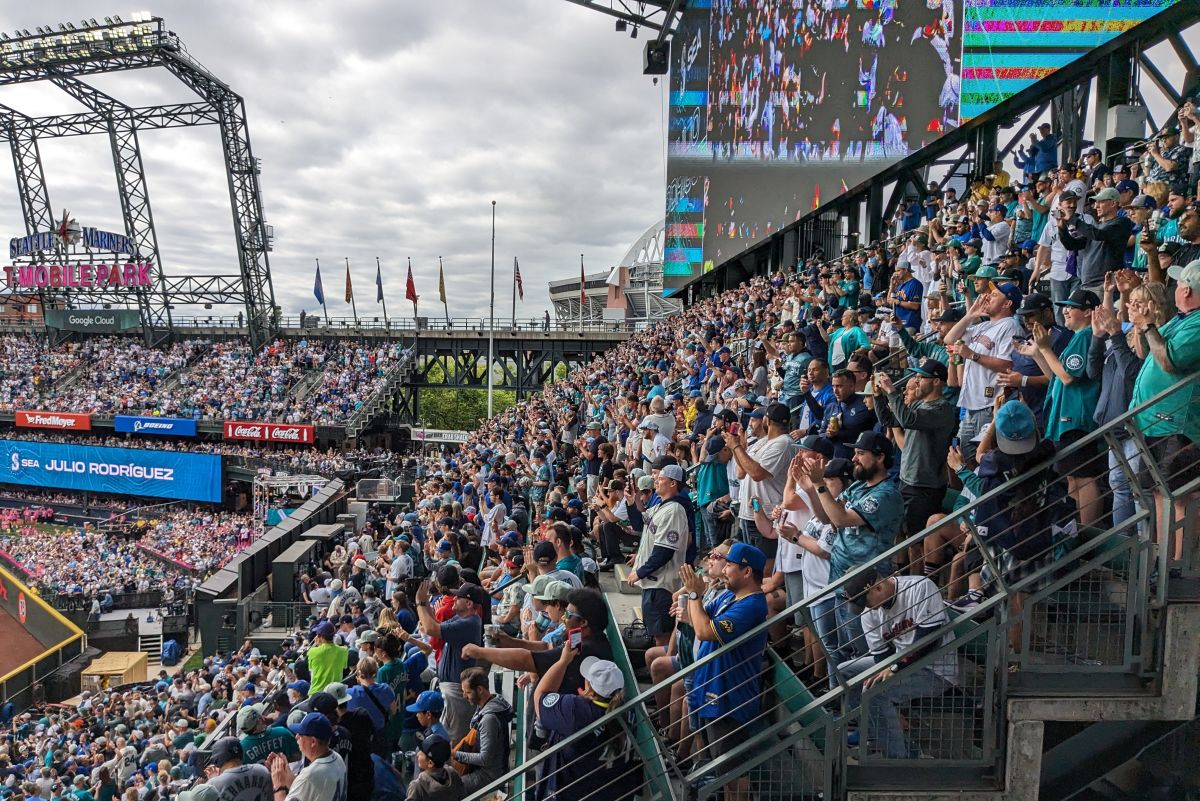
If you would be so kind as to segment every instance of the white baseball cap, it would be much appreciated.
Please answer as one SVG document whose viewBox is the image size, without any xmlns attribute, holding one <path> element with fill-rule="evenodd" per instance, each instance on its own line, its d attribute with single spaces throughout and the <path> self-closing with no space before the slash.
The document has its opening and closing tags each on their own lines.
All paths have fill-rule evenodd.
<svg viewBox="0 0 1200 801">
<path fill-rule="evenodd" d="M 580 671 L 581 676 L 588 681 L 594 691 L 602 697 L 608 698 L 618 691 L 624 688 L 624 678 L 619 668 L 614 662 L 600 659 L 594 656 L 589 656 L 581 662 Z"/>
</svg>

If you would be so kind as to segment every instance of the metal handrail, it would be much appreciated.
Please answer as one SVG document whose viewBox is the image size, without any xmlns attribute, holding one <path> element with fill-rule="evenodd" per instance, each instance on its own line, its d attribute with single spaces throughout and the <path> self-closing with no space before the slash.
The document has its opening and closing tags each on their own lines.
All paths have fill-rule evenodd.
<svg viewBox="0 0 1200 801">
<path fill-rule="evenodd" d="M 937 526 L 926 528 L 879 554 L 872 561 L 855 567 L 811 596 L 801 599 L 671 676 L 628 699 L 619 707 L 608 712 L 601 720 L 632 711 L 685 676 L 694 674 L 698 668 L 722 657 L 763 634 L 780 621 L 792 619 L 796 613 L 837 592 L 838 588 L 861 575 L 876 571 L 877 565 L 890 563 L 895 556 L 906 552 L 911 545 L 923 541 Z M 1091 447 L 1136 420 L 1137 416 L 1200 380 L 1200 373 L 1194 373 L 1095 430 L 1058 453 L 1048 462 L 1038 466 L 1031 472 L 1051 468 L 1060 459 Z M 542 751 L 520 768 L 509 772 L 470 798 L 479 798 L 494 791 L 513 778 L 587 735 L 588 731 L 581 731 Z M 846 681 L 839 681 L 837 685 L 813 701 L 806 709 L 823 706 L 845 697 L 848 692 L 859 687 L 878 671 L 868 671 Z M 1000 497 L 1008 491 L 1010 482 L 1006 482 L 975 499 L 954 513 L 954 518 L 965 518 L 983 505 Z M 984 601 L 970 614 L 970 618 L 981 617 L 984 612 L 1007 607 L 1014 587 L 1009 586 Z M 958 622 L 952 621 L 915 643 L 912 647 L 920 647 L 937 641 Z M 902 657 L 899 653 L 878 663 L 878 670 L 888 669 Z M 1095 547 L 1094 543 L 1083 543 L 1070 554 L 1086 554 Z M 760 736 L 776 733 L 784 728 L 777 725 L 755 733 Z M 749 747 L 749 743 L 731 750 L 735 756 Z M 1160 557 L 1164 562 L 1165 575 L 1165 548 Z"/>
</svg>

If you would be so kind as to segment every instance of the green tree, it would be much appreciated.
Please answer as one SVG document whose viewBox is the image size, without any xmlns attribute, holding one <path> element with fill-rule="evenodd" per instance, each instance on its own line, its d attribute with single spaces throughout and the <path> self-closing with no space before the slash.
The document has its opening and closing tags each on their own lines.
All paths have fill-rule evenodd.
<svg viewBox="0 0 1200 801">
<path fill-rule="evenodd" d="M 487 415 L 487 391 L 483 390 L 448 387 L 446 388 L 423 388 L 419 390 L 418 408 L 423 422 L 431 428 L 454 430 L 474 430 Z M 499 413 L 516 403 L 516 393 L 512 391 L 493 390 L 494 412 Z M 428 379 L 431 384 L 442 384 L 446 382 L 446 376 L 440 364 L 435 364 L 430 369 Z M 483 365 L 478 365 L 476 377 L 483 379 L 486 375 Z"/>
</svg>

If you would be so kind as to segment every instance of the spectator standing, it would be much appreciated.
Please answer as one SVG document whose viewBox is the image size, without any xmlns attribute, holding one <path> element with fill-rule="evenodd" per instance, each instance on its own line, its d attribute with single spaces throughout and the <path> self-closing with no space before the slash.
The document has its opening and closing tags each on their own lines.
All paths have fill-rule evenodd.
<svg viewBox="0 0 1200 801">
<path fill-rule="evenodd" d="M 1019 289 L 1014 284 L 1006 284 L 978 297 L 964 318 L 954 325 L 946 339 L 955 346 L 952 352 L 964 362 L 958 406 L 964 410 L 959 429 L 960 447 L 968 459 L 974 454 L 976 437 L 980 436 L 991 421 L 998 374 L 1011 370 L 1013 339 L 1021 333 L 1013 314 L 1020 306 L 1022 298 Z"/>
<path fill-rule="evenodd" d="M 1093 199 L 1095 216 L 1077 213 L 1059 221 L 1059 236 L 1066 248 L 1077 252 L 1078 262 L 1077 274 L 1082 288 L 1098 293 L 1102 290 L 1105 273 L 1123 269 L 1125 252 L 1132 230 L 1132 221 L 1120 212 L 1120 196 L 1116 188 L 1108 187 L 1096 193 Z"/>
<path fill-rule="evenodd" d="M 333 624 L 327 620 L 319 623 L 315 630 L 316 645 L 308 650 L 306 658 L 310 674 L 310 691 L 314 693 L 321 692 L 330 683 L 340 681 L 346 672 L 349 654 L 348 649 L 333 642 L 336 632 Z"/>
<path fill-rule="evenodd" d="M 909 373 L 911 401 L 906 398 L 907 392 L 895 386 L 887 373 L 876 373 L 874 378 L 875 391 L 886 397 L 888 409 L 903 432 L 900 464 L 900 491 L 904 504 L 904 534 L 911 536 L 923 530 L 932 516 L 941 512 L 947 487 L 946 453 L 957 427 L 957 409 L 945 397 L 944 392 L 948 375 L 946 365 L 928 358 Z M 910 556 L 914 574 L 934 575 L 942 566 L 938 558 L 927 559 L 922 549 Z M 924 548 L 919 543 L 914 549 Z"/>
<path fill-rule="evenodd" d="M 259 705 L 253 704 L 238 711 L 237 718 L 238 730 L 242 733 L 241 746 L 246 763 L 262 763 L 271 753 L 282 753 L 289 761 L 294 761 L 301 755 L 296 740 L 287 728 L 269 726 L 262 709 Z"/>
<path fill-rule="evenodd" d="M 459 773 L 449 765 L 452 755 L 452 746 L 446 738 L 440 735 L 430 735 L 422 741 L 418 749 L 417 762 L 420 773 L 410 782 L 407 792 L 407 801 L 461 801 L 466 795 L 462 785 L 462 779 Z M 548 311 L 547 316 L 544 330 L 548 330 Z"/>
<path fill-rule="evenodd" d="M 488 672 L 481 668 L 470 668 L 462 673 L 461 684 L 464 697 L 474 708 L 465 742 L 455 744 L 454 759 L 457 764 L 465 766 L 467 771 L 463 776 L 463 788 L 467 796 L 482 789 L 503 775 L 508 765 L 509 724 L 513 717 L 513 710 L 506 700 L 492 693 L 489 685 Z"/>
<path fill-rule="evenodd" d="M 877 422 L 876 413 L 866 406 L 865 397 L 857 393 L 857 382 L 855 374 L 848 370 L 840 370 L 834 373 L 832 380 L 834 399 L 824 407 L 825 416 L 821 422 L 820 433 L 835 446 L 834 456 L 838 458 L 850 458 L 853 454 L 853 444 L 861 433 L 873 429 Z"/>
<path fill-rule="evenodd" d="M 922 282 L 913 276 L 912 269 L 909 262 L 901 260 L 897 263 L 896 272 L 898 286 L 895 291 L 888 296 L 888 301 L 893 304 L 896 319 L 901 326 L 911 331 L 920 331 L 922 327 L 922 313 L 925 290 Z"/>
<path fill-rule="evenodd" d="M 777 541 L 764 538 L 757 530 L 754 520 L 754 502 L 758 503 L 761 509 L 769 511 L 782 502 L 784 487 L 787 481 L 788 466 L 794 454 L 795 447 L 789 435 L 790 412 L 783 404 L 774 403 L 765 408 L 764 416 L 757 424 L 766 428 L 758 430 L 761 435 L 753 444 L 747 444 L 746 433 L 740 432 L 729 440 L 741 481 L 739 513 L 742 541 L 754 545 L 766 555 L 769 563 L 773 561 L 777 548 Z"/>
<path fill-rule="evenodd" d="M 745 740 L 744 728 L 759 716 L 761 689 L 761 665 L 768 635 L 765 630 L 696 669 L 688 698 L 689 710 L 700 722 L 710 759 L 715 759 Z M 737 541 L 729 550 L 722 569 L 726 590 L 708 603 L 704 603 L 705 582 L 688 564 L 680 567 L 679 576 L 687 595 L 688 614 L 698 642 L 696 657 L 698 661 L 759 626 L 767 618 L 767 604 L 762 585 L 767 558 L 761 550 Z M 749 777 L 741 776 L 724 787 L 728 801 L 748 801 L 750 794 Z"/>
<path fill-rule="evenodd" d="M 391 751 L 396 744 L 388 742 L 382 734 L 390 719 L 397 711 L 398 700 L 395 693 L 390 686 L 376 682 L 378 663 L 373 657 L 361 657 L 355 669 L 357 683 L 348 688 L 350 699 L 348 706 L 349 710 L 361 709 L 369 715 L 376 733 L 373 751 L 383 757 L 390 757 Z"/>
<path fill-rule="evenodd" d="M 678 588 L 678 567 L 684 563 L 689 536 L 689 526 L 687 510 L 678 496 L 685 490 L 685 474 L 678 465 L 671 464 L 661 468 L 654 480 L 654 489 L 661 500 L 650 511 L 636 554 L 631 557 L 628 584 L 642 588 L 642 618 L 648 633 L 654 637 L 657 645 L 666 646 L 675 625 L 670 615 L 673 592 Z"/>
<path fill-rule="evenodd" d="M 272 797 L 272 775 L 265 765 L 245 762 L 243 747 L 236 737 L 225 737 L 213 742 L 209 766 L 205 773 L 207 785 L 215 789 L 218 801 L 266 801 Z"/>
<path fill-rule="evenodd" d="M 1033 274 L 1030 280 L 1031 287 L 1044 278 L 1050 281 L 1050 296 L 1052 301 L 1063 300 L 1080 285 L 1078 276 L 1071 273 L 1068 266 L 1072 253 L 1062 241 L 1058 220 L 1072 218 L 1075 214 L 1079 198 L 1072 192 L 1065 191 L 1058 193 L 1055 224 L 1045 224 L 1038 239 L 1038 247 Z"/>
<path fill-rule="evenodd" d="M 444 645 L 437 663 L 437 676 L 445 704 L 442 722 L 454 742 L 460 740 L 467 732 L 473 708 L 463 695 L 460 683 L 462 672 L 475 666 L 475 659 L 463 657 L 463 647 L 469 644 L 480 645 L 482 641 L 481 606 L 490 602 L 482 588 L 467 583 L 459 587 L 453 598 L 453 617 L 443 622 L 438 621 L 430 604 L 431 591 L 429 581 L 423 581 L 417 591 L 415 599 L 420 625 L 427 635 L 441 639 Z"/>
<path fill-rule="evenodd" d="M 297 774 L 293 772 L 286 757 L 278 753 L 272 754 L 268 762 L 275 790 L 275 801 L 347 801 L 347 769 L 342 757 L 330 749 L 333 732 L 332 724 L 326 716 L 318 712 L 308 712 L 298 725 L 290 727 L 295 734 L 307 764 Z"/>
</svg>

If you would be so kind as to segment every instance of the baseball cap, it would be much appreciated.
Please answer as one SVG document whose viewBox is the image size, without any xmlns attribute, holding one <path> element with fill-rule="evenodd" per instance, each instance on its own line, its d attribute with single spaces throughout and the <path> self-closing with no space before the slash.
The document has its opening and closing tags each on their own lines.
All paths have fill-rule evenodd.
<svg viewBox="0 0 1200 801">
<path fill-rule="evenodd" d="M 678 464 L 672 464 L 664 467 L 660 470 L 660 475 L 668 479 L 682 484 L 685 480 L 685 475 L 683 470 Z"/>
<path fill-rule="evenodd" d="M 406 711 L 411 713 L 424 712 L 432 713 L 440 715 L 444 709 L 444 700 L 441 694 L 435 690 L 427 690 L 421 692 L 412 704 L 406 706 Z"/>
<path fill-rule="evenodd" d="M 948 377 L 948 371 L 946 366 L 935 359 L 925 359 L 918 367 L 912 368 L 912 373 L 920 376 L 939 379 L 945 382 Z"/>
<path fill-rule="evenodd" d="M 520 536 L 514 532 L 511 532 L 501 537 L 499 541 L 499 544 L 504 547 L 516 547 L 520 545 Z"/>
<path fill-rule="evenodd" d="M 359 634 L 356 639 L 356 643 L 374 643 L 378 640 L 379 636 L 376 631 L 368 629 Z"/>
<path fill-rule="evenodd" d="M 338 706 L 348 704 L 351 699 L 346 684 L 339 682 L 332 682 L 325 686 L 324 692 L 332 696 Z"/>
<path fill-rule="evenodd" d="M 289 729 L 298 736 L 310 736 L 322 741 L 327 742 L 331 740 L 333 733 L 332 726 L 328 718 L 320 712 L 309 712 L 298 725 L 289 725 Z"/>
<path fill-rule="evenodd" d="M 327 692 L 319 692 L 313 694 L 308 702 L 311 709 L 330 716 L 336 713 L 338 703 L 332 695 Z M 298 707 L 293 710 L 293 715 L 300 711 L 300 714 L 295 722 L 299 722 L 303 716 L 303 711 Z"/>
<path fill-rule="evenodd" d="M 741 542 L 735 542 L 731 547 L 726 557 L 726 562 L 743 567 L 748 567 L 760 573 L 765 567 L 766 557 L 762 551 L 751 545 Z"/>
<path fill-rule="evenodd" d="M 1118 190 L 1112 187 L 1106 187 L 1095 194 L 1094 200 L 1099 201 L 1118 201 L 1120 198 Z"/>
<path fill-rule="evenodd" d="M 455 595 L 459 598 L 466 599 L 481 607 L 490 606 L 490 599 L 486 591 L 479 585 L 469 583 L 465 583 L 456 590 Z"/>
<path fill-rule="evenodd" d="M 865 431 L 859 435 L 857 440 L 852 447 L 856 450 L 861 450 L 886 456 L 890 456 L 893 452 L 893 448 L 892 444 L 883 434 L 873 431 Z"/>
<path fill-rule="evenodd" d="M 938 315 L 934 318 L 933 322 L 955 323 L 963 319 L 963 313 L 961 309 L 957 307 L 952 306 L 946 308 Z"/>
<path fill-rule="evenodd" d="M 776 402 L 770 404 L 765 408 L 764 413 L 767 419 L 780 424 L 785 424 L 789 421 L 791 416 L 790 411 L 787 406 L 781 403 Z"/>
<path fill-rule="evenodd" d="M 1005 213 L 1007 210 L 1006 206 L 998 204 L 990 206 L 989 211 Z"/>
<path fill-rule="evenodd" d="M 1015 313 L 1019 316 L 1026 316 L 1044 310 L 1048 310 L 1053 308 L 1053 304 L 1048 296 L 1040 293 L 1031 293 L 1023 299 L 1021 306 Z"/>
<path fill-rule="evenodd" d="M 848 604 L 855 613 L 861 613 L 866 605 L 866 590 L 881 578 L 875 569 L 867 569 L 849 579 L 843 587 Z"/>
<path fill-rule="evenodd" d="M 178 796 L 178 801 L 218 801 L 219 797 L 216 787 L 209 784 L 199 784 L 188 790 L 181 792 Z M 78 785 L 80 779 L 86 779 L 82 776 L 77 776 L 75 781 Z"/>
<path fill-rule="evenodd" d="M 642 422 L 639 426 L 640 429 L 658 431 L 659 429 L 658 423 L 652 420 L 647 419 Z"/>
<path fill-rule="evenodd" d="M 296 680 L 298 681 L 291 682 L 287 684 L 286 689 L 290 690 L 294 690 L 298 692 L 303 696 L 307 697 L 310 690 L 310 682 L 303 680 Z"/>
<path fill-rule="evenodd" d="M 615 693 L 624 688 L 624 678 L 619 668 L 614 662 L 601 659 L 595 656 L 589 656 L 583 660 L 580 666 L 580 675 L 590 684 L 593 691 L 602 697 L 609 698 Z"/>
<path fill-rule="evenodd" d="M 549 561 L 557 561 L 556 552 L 552 543 L 544 540 L 535 544 L 533 552 L 534 560 L 538 562 Z"/>
<path fill-rule="evenodd" d="M 1019 309 L 1021 305 L 1023 297 L 1019 287 L 1014 283 L 1008 283 L 997 287 L 1011 302 L 1014 310 Z"/>
<path fill-rule="evenodd" d="M 1168 241 L 1158 245 L 1158 250 L 1160 254 L 1165 254 L 1173 258 L 1183 247 L 1182 243 L 1175 241 Z"/>
<path fill-rule="evenodd" d="M 535 599 L 543 601 L 554 601 L 565 602 L 572 587 L 565 582 L 553 579 L 544 583 L 540 590 L 535 589 L 533 596 Z"/>
<path fill-rule="evenodd" d="M 1055 306 L 1085 309 L 1084 310 L 1097 308 L 1100 304 L 1100 299 L 1094 292 L 1084 289 L 1077 289 L 1071 293 L 1067 299 L 1055 302 Z"/>
<path fill-rule="evenodd" d="M 548 575 L 539 575 L 530 583 L 525 583 L 522 588 L 524 592 L 534 597 L 544 593 L 545 586 L 552 581 L 557 580 Z"/>
<path fill-rule="evenodd" d="M 323 638 L 332 640 L 337 632 L 330 621 L 327 620 L 322 622 L 315 628 L 314 633 L 318 636 Z"/>
<path fill-rule="evenodd" d="M 836 458 L 831 460 L 826 464 L 823 475 L 826 478 L 837 478 L 847 481 L 851 480 L 853 476 L 853 465 L 850 460 L 842 458 Z"/>
<path fill-rule="evenodd" d="M 1115 187 L 1118 193 L 1127 192 L 1131 192 L 1136 195 L 1139 191 L 1140 188 L 1136 182 L 1127 179 L 1119 182 L 1118 181 Z"/>
<path fill-rule="evenodd" d="M 1145 194 L 1138 194 L 1127 204 L 1126 208 L 1145 209 L 1153 210 L 1157 208 L 1157 202 L 1152 196 Z"/>
<path fill-rule="evenodd" d="M 1064 189 L 1059 194 L 1059 200 L 1080 200 L 1080 195 L 1076 191 L 1069 189 Z"/>
<path fill-rule="evenodd" d="M 451 745 L 447 739 L 439 735 L 431 735 L 424 738 L 418 748 L 435 766 L 442 767 L 451 759 Z"/>
<path fill-rule="evenodd" d="M 250 705 L 240 710 L 237 715 L 237 727 L 239 731 L 248 732 L 257 727 L 262 721 L 262 714 L 260 708 L 256 705 Z"/>
<path fill-rule="evenodd" d="M 1038 439 L 1035 416 L 1030 408 L 1021 401 L 1008 401 L 997 411 L 994 422 L 997 444 L 1001 452 L 1012 455 L 1019 455 L 1028 453 L 1037 445 Z"/>
<path fill-rule="evenodd" d="M 982 238 L 974 237 L 967 240 L 962 244 L 972 247 L 978 250 L 982 248 Z"/>
<path fill-rule="evenodd" d="M 1083 151 L 1084 156 L 1094 155 L 1098 156 L 1102 155 L 1102 154 L 1099 148 L 1093 146 L 1088 148 Z"/>
<path fill-rule="evenodd" d="M 233 736 L 229 736 L 218 739 L 212 746 L 210 763 L 219 766 L 233 760 L 242 760 L 244 756 L 244 751 L 239 739 Z"/>
<path fill-rule="evenodd" d="M 653 488 L 653 477 L 646 475 L 638 477 L 637 486 L 638 490 L 649 490 Z"/>
<path fill-rule="evenodd" d="M 714 416 L 728 423 L 734 423 L 738 421 L 737 414 L 729 409 L 723 409 Z"/>
<path fill-rule="evenodd" d="M 972 277 L 975 279 L 991 279 L 999 277 L 999 273 L 993 265 L 984 265 L 975 272 Z"/>
<path fill-rule="evenodd" d="M 1180 283 L 1185 285 L 1194 290 L 1200 290 L 1200 260 L 1196 260 L 1184 265 L 1172 265 L 1168 270 L 1168 275 Z"/>
<path fill-rule="evenodd" d="M 835 450 L 833 442 L 819 435 L 814 434 L 803 437 L 798 444 L 800 449 L 820 453 L 824 458 L 829 459 L 833 457 Z"/>
</svg>

